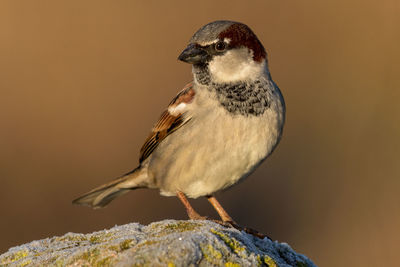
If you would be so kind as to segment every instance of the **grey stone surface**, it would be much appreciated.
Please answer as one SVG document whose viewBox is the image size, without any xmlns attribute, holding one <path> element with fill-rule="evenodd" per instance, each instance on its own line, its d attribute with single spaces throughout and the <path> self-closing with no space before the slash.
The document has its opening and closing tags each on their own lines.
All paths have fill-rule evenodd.
<svg viewBox="0 0 400 267">
<path fill-rule="evenodd" d="M 9 249 L 10 250 L 0 256 L 0 266 L 169 266 L 224 266 L 228 267 L 239 266 L 294 266 L 298 267 L 315 266 L 308 258 L 292 250 L 289 245 L 272 241 L 267 238 L 261 239 L 232 228 L 227 228 L 210 221 L 185 221 L 165 220 L 145 226 L 135 223 L 114 227 L 110 229 L 87 234 L 68 233 L 60 237 L 53 237 L 35 241 Z"/>
</svg>

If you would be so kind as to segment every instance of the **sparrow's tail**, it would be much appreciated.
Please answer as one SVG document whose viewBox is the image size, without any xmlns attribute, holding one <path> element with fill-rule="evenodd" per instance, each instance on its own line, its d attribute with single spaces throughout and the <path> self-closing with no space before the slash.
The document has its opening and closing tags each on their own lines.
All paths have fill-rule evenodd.
<svg viewBox="0 0 400 267">
<path fill-rule="evenodd" d="M 83 195 L 76 199 L 72 202 L 73 204 L 84 205 L 94 208 L 100 208 L 105 206 L 110 203 L 113 199 L 126 193 L 131 190 L 146 186 L 147 171 L 139 167 L 132 171 L 106 184 L 100 186 Z"/>
</svg>

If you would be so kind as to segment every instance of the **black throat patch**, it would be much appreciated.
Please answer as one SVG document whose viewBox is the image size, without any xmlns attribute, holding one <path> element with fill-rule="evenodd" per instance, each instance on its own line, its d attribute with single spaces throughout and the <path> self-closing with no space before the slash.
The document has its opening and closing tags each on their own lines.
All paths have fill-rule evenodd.
<svg viewBox="0 0 400 267">
<path fill-rule="evenodd" d="M 274 87 L 273 82 L 266 79 L 256 80 L 249 82 L 223 83 L 216 83 L 212 82 L 207 66 L 194 67 L 194 74 L 197 82 L 203 85 L 206 85 L 209 90 L 215 92 L 220 103 L 227 111 L 236 115 L 251 116 L 258 116 L 263 114 L 270 107 L 272 95 L 274 94 Z"/>
</svg>

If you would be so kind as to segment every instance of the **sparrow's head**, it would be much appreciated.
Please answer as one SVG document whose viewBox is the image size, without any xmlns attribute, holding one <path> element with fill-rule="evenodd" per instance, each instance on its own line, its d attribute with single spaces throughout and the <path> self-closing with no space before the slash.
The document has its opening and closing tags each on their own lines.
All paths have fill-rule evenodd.
<svg viewBox="0 0 400 267">
<path fill-rule="evenodd" d="M 268 75 L 266 52 L 263 46 L 257 37 L 249 27 L 242 23 L 231 21 L 216 21 L 208 24 L 199 29 L 192 37 L 188 46 L 180 55 L 177 59 L 194 65 L 193 66 L 195 78 L 200 69 L 202 73 L 207 72 L 208 80 L 217 83 L 227 83 L 257 79 L 263 75 Z"/>
</svg>

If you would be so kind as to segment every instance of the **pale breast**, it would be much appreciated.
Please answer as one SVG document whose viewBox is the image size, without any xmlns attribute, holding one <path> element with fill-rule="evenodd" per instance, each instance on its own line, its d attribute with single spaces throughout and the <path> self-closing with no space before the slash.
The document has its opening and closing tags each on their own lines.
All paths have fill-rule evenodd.
<svg viewBox="0 0 400 267">
<path fill-rule="evenodd" d="M 276 145 L 280 137 L 283 121 L 282 107 L 279 99 L 273 99 L 273 104 L 261 116 L 252 116 L 234 115 L 229 112 L 206 90 L 196 92 L 196 99 L 188 112 L 192 118 L 186 125 L 166 138 L 153 153 L 149 161 L 148 169 L 155 182 L 155 187 L 160 188 L 162 195 L 175 195 L 177 190 L 184 192 L 188 196 L 194 198 L 211 194 L 235 183 L 240 179 L 246 176 L 264 159 L 268 156 Z"/>
</svg>

